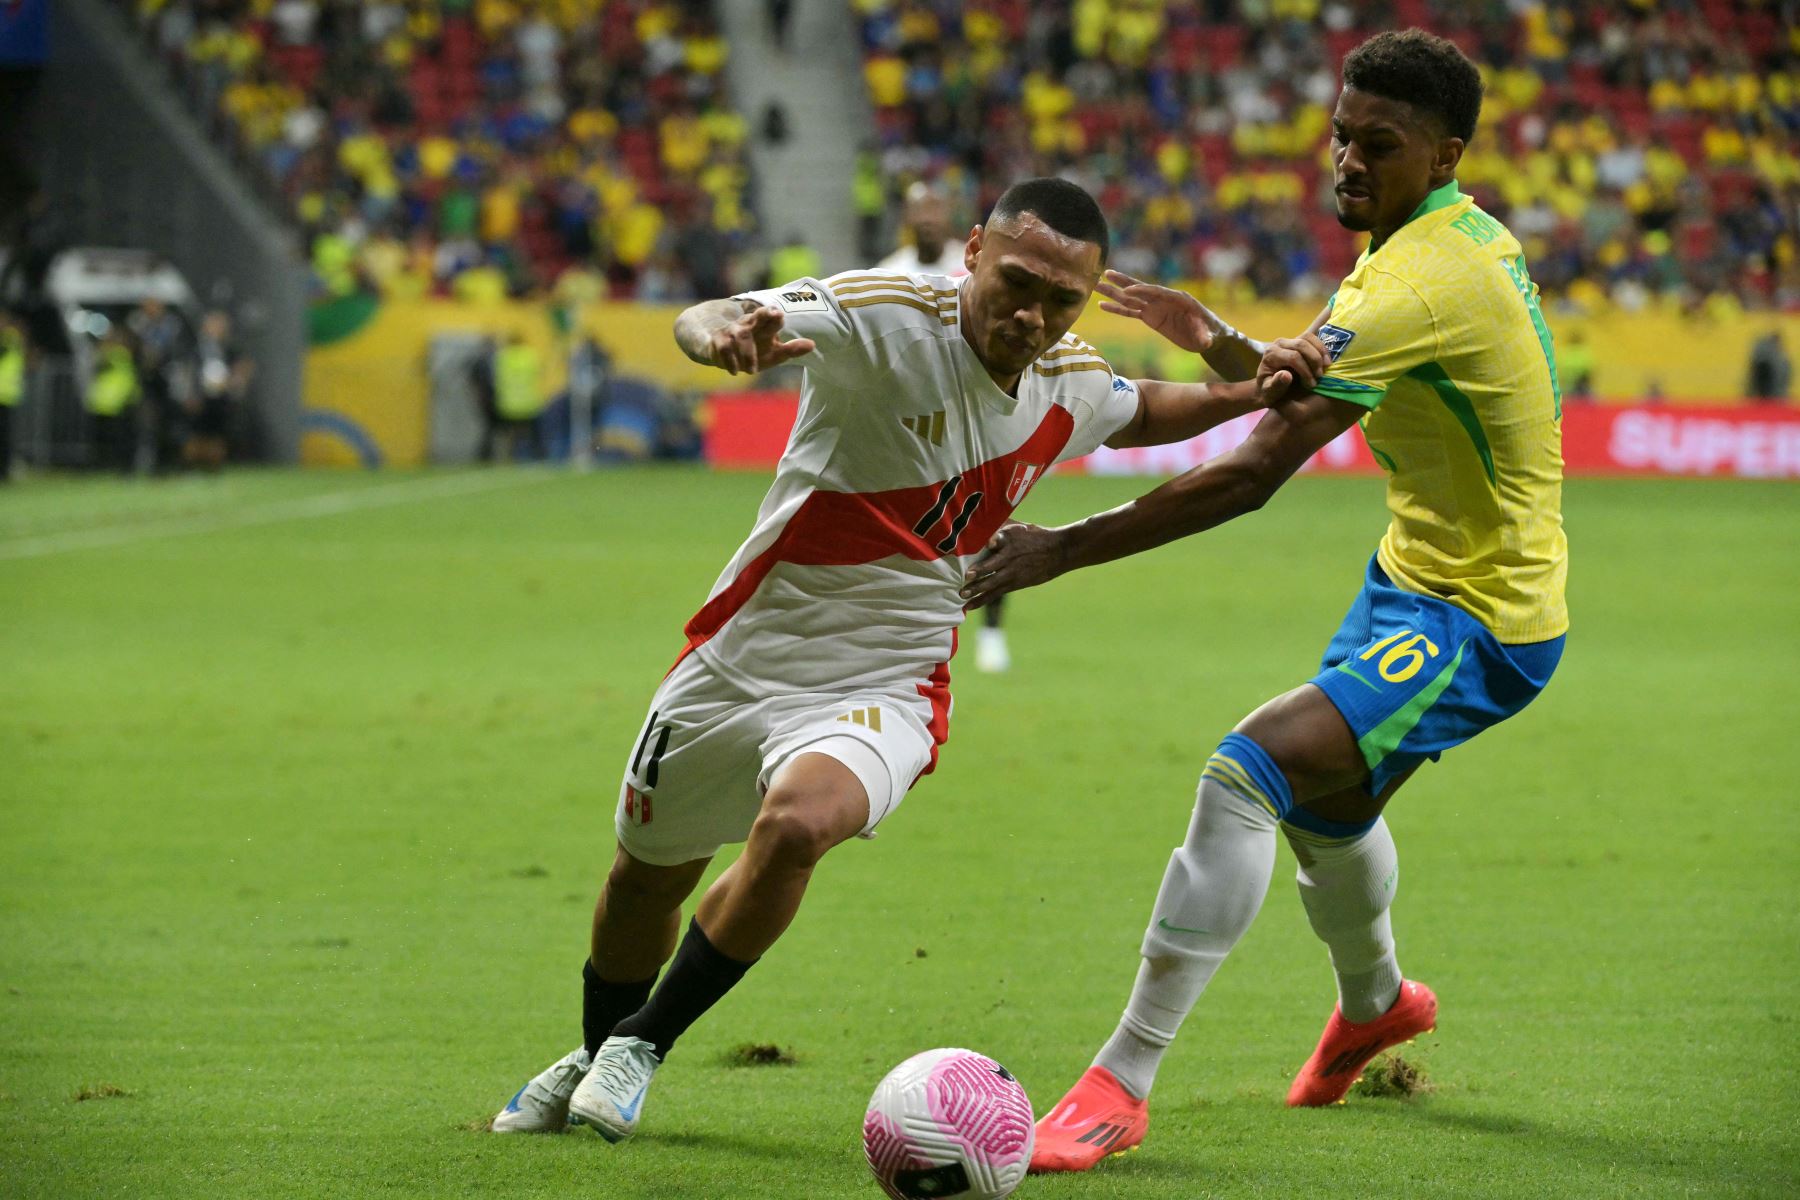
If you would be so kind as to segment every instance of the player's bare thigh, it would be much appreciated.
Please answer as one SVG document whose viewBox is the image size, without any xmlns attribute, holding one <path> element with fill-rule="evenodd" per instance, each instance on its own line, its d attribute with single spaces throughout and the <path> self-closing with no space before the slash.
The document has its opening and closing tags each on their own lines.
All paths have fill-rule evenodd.
<svg viewBox="0 0 1800 1200">
<path fill-rule="evenodd" d="M 850 767 L 830 754 L 802 750 L 786 762 L 773 776 L 751 835 L 753 840 L 775 840 L 787 854 L 816 861 L 830 848 L 857 835 L 868 821 L 871 804 L 867 789 Z"/>
<path fill-rule="evenodd" d="M 782 935 L 799 907 L 814 867 L 831 848 L 855 836 L 868 820 L 871 806 L 864 784 L 845 763 L 824 753 L 800 752 L 776 771 L 741 856 L 710 887 L 696 910 L 696 921 L 719 952 L 742 961 L 755 961 Z"/>
<path fill-rule="evenodd" d="M 1318 687 L 1308 682 L 1264 704 L 1238 725 L 1236 731 L 1251 738 L 1269 754 L 1288 780 L 1295 803 L 1330 821 L 1352 824 L 1373 820 L 1404 781 L 1411 776 L 1411 769 L 1390 781 L 1379 796 L 1371 796 L 1365 787 L 1370 772 L 1352 731 L 1337 708 Z"/>
<path fill-rule="evenodd" d="M 866 821 L 871 805 L 862 782 L 840 761 L 819 753 L 800 753 L 781 768 L 766 795 L 758 818 L 762 833 L 753 825 L 751 836 L 757 840 L 754 855 L 747 843 L 745 855 L 732 863 L 712 884 L 695 913 L 704 927 L 716 917 L 725 898 L 731 895 L 746 872 L 746 858 L 753 864 L 769 857 L 770 841 L 778 828 L 784 827 L 790 835 L 787 852 L 811 846 L 813 862 L 827 850 L 854 835 L 860 824 L 846 833 L 842 831 L 858 819 Z"/>
</svg>

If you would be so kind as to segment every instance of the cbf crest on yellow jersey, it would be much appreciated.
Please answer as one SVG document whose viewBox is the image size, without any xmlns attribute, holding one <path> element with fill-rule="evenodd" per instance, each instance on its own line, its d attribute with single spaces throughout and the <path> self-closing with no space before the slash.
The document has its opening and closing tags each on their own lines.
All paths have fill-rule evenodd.
<svg viewBox="0 0 1800 1200">
<path fill-rule="evenodd" d="M 1546 641 L 1567 632 L 1567 546 L 1561 519 L 1561 407 L 1551 340 L 1518 241 L 1451 182 L 1431 193 L 1413 216 L 1378 249 L 1364 254 L 1334 297 L 1320 335 L 1335 361 L 1315 390 L 1371 409 L 1361 423 L 1374 456 L 1388 474 L 1387 500 L 1392 519 L 1377 553 L 1382 568 L 1402 588 L 1443 598 L 1471 613 L 1506 644 Z"/>
</svg>

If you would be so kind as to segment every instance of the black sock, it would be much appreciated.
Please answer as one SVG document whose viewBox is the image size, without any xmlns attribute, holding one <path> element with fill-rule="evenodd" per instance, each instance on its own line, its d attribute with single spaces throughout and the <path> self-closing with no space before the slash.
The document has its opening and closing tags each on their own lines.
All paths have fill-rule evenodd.
<svg viewBox="0 0 1800 1200">
<path fill-rule="evenodd" d="M 584 1044 L 591 1056 L 610 1034 L 617 1023 L 641 1008 L 651 993 L 655 978 L 629 983 L 610 983 L 601 978 L 589 959 L 583 966 L 583 1005 L 582 1020 Z"/>
<path fill-rule="evenodd" d="M 637 1037 L 650 1043 L 659 1059 L 665 1057 L 679 1036 L 729 991 L 753 964 L 731 959 L 714 947 L 696 921 L 692 921 L 666 974 L 647 1003 L 633 1015 L 620 1022 L 614 1030 L 616 1035 Z"/>
</svg>

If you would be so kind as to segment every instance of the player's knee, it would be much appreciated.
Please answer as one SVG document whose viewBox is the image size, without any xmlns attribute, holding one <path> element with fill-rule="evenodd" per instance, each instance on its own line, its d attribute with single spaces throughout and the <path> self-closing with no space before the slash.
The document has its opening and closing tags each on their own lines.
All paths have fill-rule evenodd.
<svg viewBox="0 0 1800 1200">
<path fill-rule="evenodd" d="M 791 867 L 811 867 L 845 836 L 830 807 L 792 794 L 785 794 L 772 790 L 753 824 L 750 839 L 769 860 Z"/>
<path fill-rule="evenodd" d="M 1202 770 L 1200 802 L 1196 809 L 1195 824 L 1188 841 L 1193 842 L 1203 822 L 1226 820 L 1228 813 L 1239 821 L 1250 819 L 1258 826 L 1271 830 L 1292 809 L 1294 802 L 1288 779 L 1264 746 L 1241 731 L 1235 731 L 1225 736 Z M 1222 812 L 1213 812 L 1204 804 L 1209 781 L 1242 803 L 1232 805 Z"/>
<path fill-rule="evenodd" d="M 1255 742 L 1283 773 L 1298 803 L 1357 784 L 1367 775 L 1367 766 L 1347 723 L 1328 698 L 1310 683 L 1265 703 L 1237 726 L 1234 732 Z"/>
</svg>

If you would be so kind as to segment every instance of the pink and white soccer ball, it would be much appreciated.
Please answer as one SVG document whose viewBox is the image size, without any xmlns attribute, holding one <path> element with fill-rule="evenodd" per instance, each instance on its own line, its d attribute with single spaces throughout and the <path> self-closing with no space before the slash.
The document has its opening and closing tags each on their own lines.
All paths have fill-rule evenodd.
<svg viewBox="0 0 1800 1200">
<path fill-rule="evenodd" d="M 895 1200 L 953 1197 L 993 1200 L 1009 1195 L 1026 1175 L 1035 1139 L 1031 1105 L 1021 1084 L 995 1060 L 967 1049 L 943 1048 L 917 1054 L 893 1069 L 876 1088 L 865 1115 L 863 1138 L 866 1159 L 883 1190 Z"/>
</svg>

